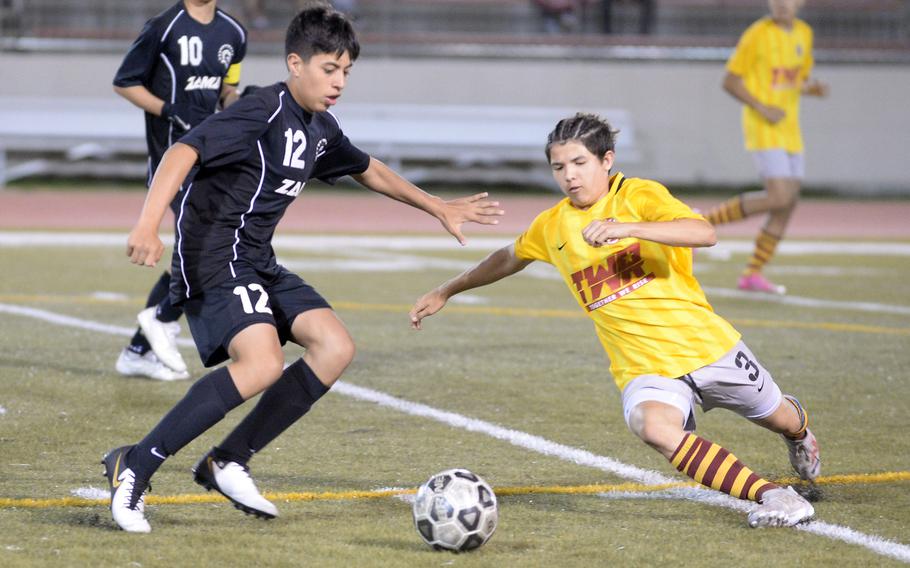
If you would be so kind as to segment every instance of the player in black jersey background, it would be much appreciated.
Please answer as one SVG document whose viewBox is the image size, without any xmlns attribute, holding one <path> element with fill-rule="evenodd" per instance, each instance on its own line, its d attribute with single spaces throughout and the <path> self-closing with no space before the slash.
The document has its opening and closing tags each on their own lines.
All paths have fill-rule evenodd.
<svg viewBox="0 0 910 568">
<path fill-rule="evenodd" d="M 115 92 L 145 111 L 146 138 L 148 149 L 148 180 L 149 184 L 166 150 L 183 135 L 221 108 L 225 108 L 236 100 L 241 64 L 246 52 L 246 31 L 238 22 L 216 6 L 216 0 L 183 0 L 148 21 L 126 55 L 113 81 Z M 137 317 L 140 326 L 128 346 L 120 353 L 116 365 L 117 371 L 126 376 L 144 376 L 159 380 L 189 379 L 186 365 L 176 345 L 181 309 L 172 305 L 168 298 L 169 273 L 165 272 L 150 291 L 145 308 Z M 192 172 L 182 183 L 181 191 L 192 183 Z M 176 213 L 179 200 L 175 199 L 171 207 Z"/>
<path fill-rule="evenodd" d="M 338 101 L 360 48 L 351 24 L 343 15 L 325 6 L 304 9 L 288 26 L 285 49 L 288 79 L 260 89 L 205 121 L 169 148 L 153 178 L 143 211 L 128 240 L 127 253 L 136 265 L 155 266 L 164 252 L 157 230 L 169 204 L 177 197 L 179 203 L 176 240 L 172 261 L 171 299 L 184 308 L 200 357 L 208 367 L 230 359 L 229 363 L 202 377 L 141 442 L 108 451 L 103 460 L 110 484 L 112 517 L 122 529 L 132 532 L 150 532 L 144 513 L 144 497 L 151 477 L 160 465 L 246 400 L 263 392 L 255 407 L 220 444 L 203 456 L 193 469 L 196 483 L 220 492 L 243 511 L 268 519 L 278 516 L 277 508 L 260 494 L 249 473 L 248 460 L 300 418 L 327 392 L 354 358 L 354 344 L 344 324 L 323 297 L 299 277 L 278 264 L 270 240 L 286 209 L 313 177 L 331 183 L 348 174 L 368 189 L 423 210 L 437 218 L 446 230 L 464 244 L 461 227 L 466 221 L 494 225 L 503 211 L 483 193 L 447 202 L 424 192 L 352 144 L 329 109 Z M 282 345 L 289 340 L 303 347 L 306 353 L 286 368 Z M 193 167 L 199 167 L 192 184 L 178 195 L 182 183 Z"/>
</svg>

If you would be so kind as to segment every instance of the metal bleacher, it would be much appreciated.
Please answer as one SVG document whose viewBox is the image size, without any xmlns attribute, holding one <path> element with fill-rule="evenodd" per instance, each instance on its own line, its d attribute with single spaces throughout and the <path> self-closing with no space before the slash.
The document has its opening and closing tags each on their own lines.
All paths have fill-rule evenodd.
<svg viewBox="0 0 910 568">
<path fill-rule="evenodd" d="M 536 107 L 448 105 L 351 104 L 345 103 L 335 111 L 348 137 L 362 149 L 392 165 L 413 181 L 512 183 L 547 184 L 548 174 L 543 167 L 543 142 L 558 120 L 575 112 L 570 109 L 554 107 Z M 79 175 L 141 177 L 145 171 L 144 125 L 141 111 L 117 99 L 8 98 L 0 98 L 0 187 L 9 180 L 36 175 Z M 626 161 L 637 159 L 634 128 L 629 114 L 619 109 L 600 109 L 621 132 L 617 143 Z M 20 157 L 15 164 L 8 156 Z"/>
<path fill-rule="evenodd" d="M 358 0 L 354 17 L 368 56 L 502 57 L 507 51 L 509 58 L 561 57 L 622 58 L 627 46 L 644 48 L 645 57 L 665 57 L 669 51 L 702 46 L 729 48 L 746 25 L 767 12 L 767 0 L 656 0 L 656 19 L 652 35 L 638 36 L 637 0 L 614 0 L 614 35 L 602 34 L 598 26 L 603 5 L 599 0 L 577 0 L 576 28 L 554 36 L 540 33 L 540 14 L 531 0 Z M 393 164 L 413 180 L 546 182 L 541 143 L 558 118 L 571 114 L 571 109 L 466 105 L 362 105 L 343 103 L 337 112 L 349 137 L 366 151 Z M 118 99 L 18 98 L 0 96 L 0 183 L 31 175 L 78 175 L 143 177 L 145 170 L 142 112 Z M 0 0 L 0 51 L 81 49 L 122 54 L 146 18 L 169 6 L 173 0 L 124 2 L 115 0 Z M 817 48 L 848 46 L 828 61 L 873 47 L 879 50 L 870 59 L 890 53 L 910 62 L 910 0 L 810 0 L 801 13 L 816 29 Z M 268 25 L 250 27 L 251 51 L 261 53 L 281 52 L 283 27 L 300 4 L 296 2 L 266 2 Z M 638 153 L 633 116 L 621 109 L 601 109 L 622 132 L 618 140 L 624 160 L 636 160 Z M 242 0 L 219 0 L 219 6 L 244 19 Z"/>
</svg>

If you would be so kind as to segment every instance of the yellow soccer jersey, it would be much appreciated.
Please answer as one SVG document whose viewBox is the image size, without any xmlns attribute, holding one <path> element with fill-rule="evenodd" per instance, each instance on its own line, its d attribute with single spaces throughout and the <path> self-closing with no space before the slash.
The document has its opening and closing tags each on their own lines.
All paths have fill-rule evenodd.
<svg viewBox="0 0 910 568">
<path fill-rule="evenodd" d="M 744 32 L 726 66 L 727 71 L 743 78 L 744 83 L 749 92 L 763 104 L 779 107 L 785 111 L 786 117 L 776 124 L 769 124 L 756 110 L 744 105 L 742 115 L 742 121 L 746 149 L 752 151 L 783 148 L 790 153 L 803 152 L 803 143 L 799 123 L 799 100 L 802 86 L 809 76 L 814 63 L 812 54 L 813 42 L 813 31 L 803 20 L 796 19 L 791 30 L 787 30 L 776 24 L 769 16 L 755 22 Z"/>
<path fill-rule="evenodd" d="M 736 344 L 741 336 L 728 322 L 714 313 L 692 272 L 692 254 L 689 248 L 673 247 L 649 241 L 629 238 L 598 248 L 587 245 L 581 231 L 595 219 L 613 219 L 619 222 L 666 221 L 682 218 L 703 218 L 670 194 L 665 187 L 651 180 L 624 177 L 621 172 L 611 177 L 610 192 L 586 211 L 575 208 L 567 198 L 540 214 L 515 242 L 515 251 L 518 258 L 545 261 L 555 266 L 579 304 L 594 322 L 597 334 L 610 359 L 610 369 L 620 390 L 635 377 L 646 374 L 677 378 L 717 360 Z"/>
</svg>

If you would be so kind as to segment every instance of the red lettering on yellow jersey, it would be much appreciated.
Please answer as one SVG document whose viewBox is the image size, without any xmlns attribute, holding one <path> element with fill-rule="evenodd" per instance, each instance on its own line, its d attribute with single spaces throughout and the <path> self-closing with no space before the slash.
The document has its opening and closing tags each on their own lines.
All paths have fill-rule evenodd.
<svg viewBox="0 0 910 568">
<path fill-rule="evenodd" d="M 771 85 L 773 89 L 778 90 L 793 89 L 798 87 L 798 83 L 801 67 L 798 66 L 789 68 L 779 67 L 772 68 L 772 76 Z"/>
<path fill-rule="evenodd" d="M 571 279 L 582 301 L 586 306 L 588 311 L 592 311 L 623 296 L 637 289 L 654 278 L 653 273 L 645 275 L 644 262 L 640 253 L 640 243 L 636 242 L 628 247 L 607 257 L 603 263 L 585 268 L 572 274 Z"/>
</svg>

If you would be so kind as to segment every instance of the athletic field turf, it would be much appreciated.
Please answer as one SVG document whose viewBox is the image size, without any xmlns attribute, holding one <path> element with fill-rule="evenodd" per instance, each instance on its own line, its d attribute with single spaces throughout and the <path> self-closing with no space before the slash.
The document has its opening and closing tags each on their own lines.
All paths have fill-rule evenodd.
<svg viewBox="0 0 910 568">
<path fill-rule="evenodd" d="M 99 459 L 111 447 L 137 441 L 184 394 L 190 382 L 166 383 L 118 377 L 112 365 L 133 330 L 133 319 L 158 271 L 131 266 L 123 255 L 125 232 L 0 231 L 0 566 L 591 566 L 693 563 L 702 566 L 883 566 L 910 563 L 910 379 L 910 240 L 786 240 L 767 274 L 790 289 L 787 298 L 745 297 L 732 286 L 751 246 L 746 238 L 728 238 L 696 257 L 696 271 L 716 311 L 732 321 L 784 390 L 802 399 L 822 448 L 823 476 L 810 492 L 816 502 L 817 520 L 797 529 L 748 529 L 744 504 L 692 486 L 660 456 L 633 437 L 622 420 L 619 397 L 591 326 L 549 267 L 536 265 L 504 282 L 466 294 L 415 332 L 408 327 L 406 312 L 417 295 L 509 241 L 510 234 L 469 234 L 467 249 L 442 235 L 285 233 L 276 246 L 281 261 L 313 284 L 333 303 L 359 345 L 358 356 L 339 384 L 307 416 L 251 462 L 253 477 L 277 504 L 282 515 L 269 523 L 249 517 L 192 483 L 189 467 L 253 406 L 250 401 L 166 463 L 155 477 L 147 509 L 152 535 L 130 535 L 117 530 L 110 517 Z M 478 551 L 460 556 L 429 550 L 414 531 L 407 497 L 430 473 L 461 466 L 482 475 L 500 495 L 500 525 L 490 542 Z M 785 446 L 779 438 L 723 410 L 697 414 L 700 434 L 727 447 L 758 473 L 792 483 Z M 182 351 L 195 378 L 204 372 L 185 330 Z M 300 355 L 294 346 L 285 349 L 290 361 Z"/>
</svg>

